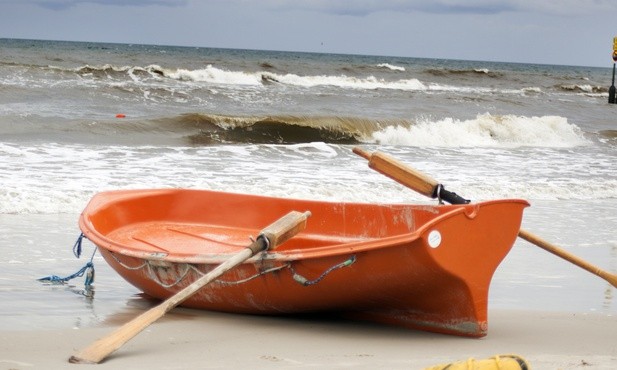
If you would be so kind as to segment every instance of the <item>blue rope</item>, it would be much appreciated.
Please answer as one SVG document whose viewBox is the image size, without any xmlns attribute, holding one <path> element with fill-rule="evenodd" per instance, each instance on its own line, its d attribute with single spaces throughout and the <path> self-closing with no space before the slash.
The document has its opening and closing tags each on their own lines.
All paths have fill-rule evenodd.
<svg viewBox="0 0 617 370">
<path fill-rule="evenodd" d="M 90 288 L 94 281 L 95 271 L 93 261 L 97 248 L 95 248 L 93 253 L 90 258 L 89 262 L 78 271 L 68 276 L 64 277 L 60 277 L 56 275 L 52 275 L 45 277 L 37 279 L 38 281 L 45 282 L 49 282 L 55 284 L 63 284 L 75 278 L 80 277 L 86 275 L 85 281 L 85 285 L 86 289 Z M 82 241 L 85 236 L 82 232 L 78 238 L 73 247 L 73 252 L 76 257 L 80 258 L 82 250 Z"/>
<path fill-rule="evenodd" d="M 80 258 L 82 250 L 82 241 L 84 237 L 85 237 L 83 233 L 80 233 L 80 234 L 73 247 L 73 254 L 74 254 L 76 258 Z"/>
</svg>

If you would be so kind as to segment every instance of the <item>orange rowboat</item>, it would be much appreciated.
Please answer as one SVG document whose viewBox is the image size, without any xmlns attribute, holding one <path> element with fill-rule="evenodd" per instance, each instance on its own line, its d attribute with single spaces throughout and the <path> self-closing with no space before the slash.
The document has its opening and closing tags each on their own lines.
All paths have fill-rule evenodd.
<svg viewBox="0 0 617 370">
<path fill-rule="evenodd" d="M 511 248 L 517 236 L 526 202 L 518 199 L 492 201 L 460 205 L 426 205 L 342 203 L 288 199 L 200 190 L 171 189 L 167 190 L 134 190 L 105 192 L 95 195 L 81 215 L 79 225 L 86 237 L 96 244 L 106 261 L 129 282 L 153 298 L 166 299 L 210 271 L 246 246 L 250 236 L 256 236 L 262 226 L 270 223 L 291 210 L 310 211 L 312 216 L 305 230 L 275 250 L 260 253 L 222 275 L 220 279 L 201 289 L 182 304 L 186 307 L 237 313 L 262 314 L 284 314 L 327 311 L 341 313 L 348 317 L 455 335 L 478 337 L 486 335 L 488 292 L 493 273 Z"/>
</svg>

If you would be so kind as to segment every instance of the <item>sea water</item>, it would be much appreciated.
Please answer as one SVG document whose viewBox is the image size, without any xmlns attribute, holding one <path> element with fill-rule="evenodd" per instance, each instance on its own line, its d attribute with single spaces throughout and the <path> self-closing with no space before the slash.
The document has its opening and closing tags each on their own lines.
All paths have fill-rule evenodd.
<svg viewBox="0 0 617 370">
<path fill-rule="evenodd" d="M 523 228 L 613 273 L 617 272 L 617 105 L 607 104 L 611 73 L 609 68 L 539 65 L 376 56 L 294 53 L 288 52 L 0 39 L 0 253 L 0 327 L 80 326 L 109 321 L 115 313 L 145 302 L 137 290 L 123 281 L 95 254 L 95 295 L 84 294 L 82 278 L 62 286 L 42 284 L 35 279 L 52 274 L 69 276 L 88 261 L 94 248 L 86 241 L 81 259 L 75 259 L 71 250 L 79 232 L 76 219 L 94 193 L 107 190 L 150 188 L 195 188 L 329 201 L 434 203 L 368 168 L 365 160 L 351 153 L 354 146 L 383 151 L 438 180 L 453 191 L 469 199 L 522 198 L 532 203 L 523 216 Z M 606 282 L 520 239 L 497 271 L 492 283 L 489 308 L 503 308 L 616 313 L 612 289 Z"/>
</svg>

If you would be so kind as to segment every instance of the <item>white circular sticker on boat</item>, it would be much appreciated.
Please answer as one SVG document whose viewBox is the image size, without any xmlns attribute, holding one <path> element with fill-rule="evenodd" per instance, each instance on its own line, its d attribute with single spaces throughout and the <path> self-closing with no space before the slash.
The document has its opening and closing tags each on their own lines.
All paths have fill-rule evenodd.
<svg viewBox="0 0 617 370">
<path fill-rule="evenodd" d="M 436 248 L 440 246 L 442 239 L 440 232 L 436 230 L 434 230 L 429 233 L 428 238 L 428 243 L 431 248 Z"/>
</svg>

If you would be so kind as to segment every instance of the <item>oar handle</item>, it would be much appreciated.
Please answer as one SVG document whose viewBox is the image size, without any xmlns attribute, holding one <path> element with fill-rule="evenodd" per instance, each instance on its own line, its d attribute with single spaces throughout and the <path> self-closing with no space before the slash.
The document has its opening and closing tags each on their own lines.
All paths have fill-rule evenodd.
<svg viewBox="0 0 617 370">
<path fill-rule="evenodd" d="M 369 161 L 369 167 L 387 176 L 403 185 L 412 189 L 419 193 L 431 198 L 438 198 L 452 204 L 468 204 L 470 201 L 459 196 L 455 193 L 448 191 L 436 180 L 427 175 L 415 170 L 386 154 L 379 152 L 369 153 L 355 146 L 353 152 Z"/>
<path fill-rule="evenodd" d="M 352 151 L 368 160 L 369 167 L 418 192 L 428 197 L 435 198 L 434 193 L 437 186 L 438 182 L 430 177 L 412 169 L 386 154 L 379 152 L 369 153 L 357 147 Z"/>
<path fill-rule="evenodd" d="M 300 212 L 296 211 L 292 211 L 287 214 L 262 230 L 258 238 L 264 238 L 267 244 L 265 249 L 274 249 L 288 240 L 301 231 L 305 229 L 307 220 L 311 215 L 311 211 Z"/>
</svg>

